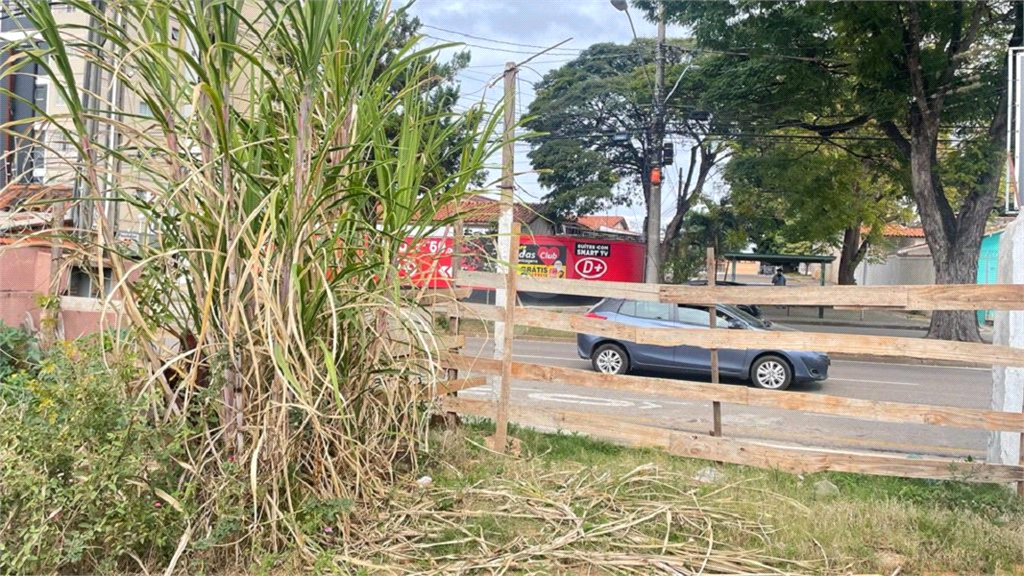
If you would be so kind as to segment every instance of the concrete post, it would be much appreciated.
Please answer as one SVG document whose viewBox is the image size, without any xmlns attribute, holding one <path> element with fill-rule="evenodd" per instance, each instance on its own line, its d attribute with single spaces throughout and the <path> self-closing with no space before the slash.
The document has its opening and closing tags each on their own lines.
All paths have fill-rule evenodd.
<svg viewBox="0 0 1024 576">
<path fill-rule="evenodd" d="M 998 283 L 1024 284 L 1024 213 L 1021 213 L 1004 231 L 1000 241 L 998 257 Z M 1009 367 L 999 366 L 993 369 L 992 409 L 1016 413 L 1024 410 L 1024 367 Z M 1024 348 L 1024 311 L 995 311 L 993 344 Z M 1016 465 L 1021 461 L 1021 432 L 994 432 L 990 434 L 987 461 L 993 463 Z"/>
</svg>

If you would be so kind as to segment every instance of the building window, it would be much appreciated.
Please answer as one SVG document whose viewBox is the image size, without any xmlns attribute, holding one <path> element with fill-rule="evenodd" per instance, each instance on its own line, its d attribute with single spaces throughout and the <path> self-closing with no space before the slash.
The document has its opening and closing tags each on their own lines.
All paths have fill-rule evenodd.
<svg viewBox="0 0 1024 576">
<path fill-rule="evenodd" d="M 138 115 L 147 118 L 152 118 L 152 112 L 147 102 L 143 101 L 140 101 L 138 107 Z"/>
<path fill-rule="evenodd" d="M 170 33 L 170 39 L 175 42 L 179 40 L 180 33 L 178 28 L 174 27 L 172 27 Z"/>
<path fill-rule="evenodd" d="M 100 293 L 96 281 L 96 269 L 89 270 L 79 267 L 74 267 L 71 271 L 68 291 L 70 296 L 98 298 L 111 294 L 113 285 L 112 272 L 112 268 L 104 268 L 103 294 Z"/>
<path fill-rule="evenodd" d="M 31 160 L 32 175 L 34 179 L 40 180 L 45 178 L 46 160 L 46 131 L 38 128 L 35 132 L 35 140 L 31 146 Z"/>
<path fill-rule="evenodd" d="M 45 84 L 41 84 L 37 83 L 34 88 L 33 97 L 33 103 L 40 111 L 45 112 L 47 111 L 47 106 L 48 86 Z"/>
</svg>

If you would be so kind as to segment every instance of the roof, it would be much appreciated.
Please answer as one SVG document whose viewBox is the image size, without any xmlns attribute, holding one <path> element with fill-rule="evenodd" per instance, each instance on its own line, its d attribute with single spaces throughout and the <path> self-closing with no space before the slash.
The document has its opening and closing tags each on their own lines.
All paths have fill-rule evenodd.
<svg viewBox="0 0 1024 576">
<path fill-rule="evenodd" d="M 898 256 L 909 257 L 930 257 L 931 253 L 930 248 L 927 243 L 921 242 L 899 250 L 895 252 Z"/>
<path fill-rule="evenodd" d="M 757 254 L 735 253 L 723 254 L 723 256 L 726 260 L 747 261 L 756 261 L 775 264 L 800 263 L 829 263 L 834 261 L 837 257 L 829 255 L 797 255 L 775 254 Z"/>
<path fill-rule="evenodd" d="M 889 238 L 925 238 L 923 227 L 910 227 L 895 223 L 886 223 L 883 230 L 883 236 Z M 870 227 L 862 227 L 861 233 L 866 234 L 871 231 Z"/>
<path fill-rule="evenodd" d="M 497 222 L 501 211 L 501 203 L 489 200 L 471 200 L 460 204 L 459 209 L 464 223 L 475 224 L 488 224 Z M 532 222 L 540 217 L 535 207 L 517 202 L 513 207 L 513 221 L 525 224 Z M 456 213 L 454 205 L 447 205 L 440 208 L 434 219 L 441 220 L 453 217 Z"/>
<path fill-rule="evenodd" d="M 0 210 L 11 210 L 15 208 L 33 209 L 45 211 L 51 208 L 49 204 L 34 206 L 24 206 L 28 204 L 53 200 L 71 198 L 72 187 L 65 185 L 50 185 L 30 184 L 28 185 L 8 185 L 4 190 L 0 191 Z"/>
<path fill-rule="evenodd" d="M 628 231 L 628 225 L 624 217 L 620 216 L 579 216 L 576 221 L 579 224 L 588 228 L 596 230 L 603 228 L 615 228 Z"/>
</svg>

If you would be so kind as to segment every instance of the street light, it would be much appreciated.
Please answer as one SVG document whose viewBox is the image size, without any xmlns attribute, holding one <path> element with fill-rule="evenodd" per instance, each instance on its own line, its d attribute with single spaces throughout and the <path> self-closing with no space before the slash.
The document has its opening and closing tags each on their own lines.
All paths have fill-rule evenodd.
<svg viewBox="0 0 1024 576">
<path fill-rule="evenodd" d="M 628 10 L 628 4 L 627 0 L 610 0 L 611 5 L 617 10 L 625 13 L 629 22 L 633 36 L 635 41 L 638 41 L 638 39 L 634 25 L 630 14 Z"/>
</svg>

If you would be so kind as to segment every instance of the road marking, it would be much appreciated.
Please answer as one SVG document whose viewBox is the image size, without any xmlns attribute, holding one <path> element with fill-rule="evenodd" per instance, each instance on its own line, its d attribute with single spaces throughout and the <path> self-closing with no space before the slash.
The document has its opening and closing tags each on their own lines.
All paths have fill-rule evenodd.
<svg viewBox="0 0 1024 576">
<path fill-rule="evenodd" d="M 641 406 L 638 407 L 638 410 L 643 410 L 658 409 L 662 407 L 662 406 L 653 402 L 647 401 L 641 401 Z"/>
<path fill-rule="evenodd" d="M 865 383 L 894 385 L 916 387 L 921 385 L 917 383 L 913 383 L 890 381 L 869 380 L 861 379 L 855 379 L 835 378 L 831 377 L 826 381 L 831 382 L 833 381 L 844 382 Z"/>
<path fill-rule="evenodd" d="M 674 405 L 683 406 L 692 406 L 696 404 L 693 402 L 671 401 L 661 400 L 662 404 Z"/>
<path fill-rule="evenodd" d="M 598 397 L 569 394 L 547 393 L 534 393 L 529 395 L 529 399 L 552 402 L 559 402 L 594 406 L 598 406 L 618 408 L 625 408 L 635 406 L 633 402 L 626 400 L 620 400 Z"/>
<path fill-rule="evenodd" d="M 477 394 L 492 393 L 492 387 L 486 386 L 477 387 L 458 391 L 461 393 L 470 393 Z M 513 385 L 512 391 L 517 392 L 538 392 L 542 390 L 538 388 L 520 387 Z"/>
</svg>

